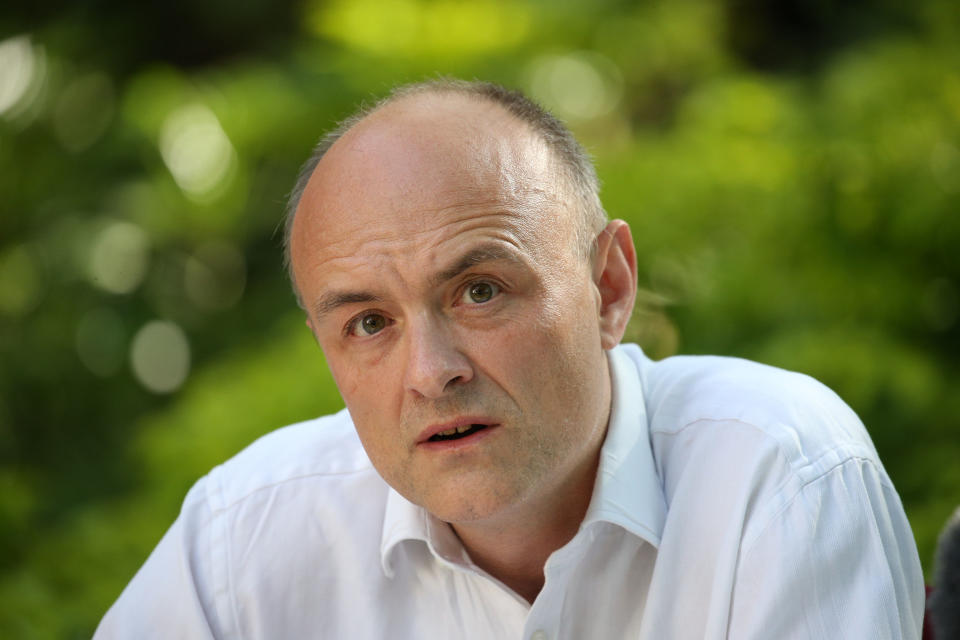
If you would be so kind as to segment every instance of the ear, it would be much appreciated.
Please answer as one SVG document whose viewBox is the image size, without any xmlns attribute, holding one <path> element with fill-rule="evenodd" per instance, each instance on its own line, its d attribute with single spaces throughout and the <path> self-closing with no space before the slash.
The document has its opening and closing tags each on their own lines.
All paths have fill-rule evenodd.
<svg viewBox="0 0 960 640">
<path fill-rule="evenodd" d="M 602 348 L 609 349 L 615 347 L 622 338 L 634 307 L 637 288 L 637 271 L 636 254 L 629 226 L 624 220 L 612 220 L 596 238 L 596 251 L 593 263 L 593 279 L 599 293 L 599 324 Z"/>
</svg>

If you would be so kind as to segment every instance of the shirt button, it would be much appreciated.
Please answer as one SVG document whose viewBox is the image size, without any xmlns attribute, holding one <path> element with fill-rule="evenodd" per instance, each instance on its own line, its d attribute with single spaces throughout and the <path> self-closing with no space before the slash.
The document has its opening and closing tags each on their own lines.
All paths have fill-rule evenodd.
<svg viewBox="0 0 960 640">
<path fill-rule="evenodd" d="M 548 637 L 546 632 L 542 630 L 537 630 L 530 635 L 530 640 L 547 640 Z"/>
</svg>

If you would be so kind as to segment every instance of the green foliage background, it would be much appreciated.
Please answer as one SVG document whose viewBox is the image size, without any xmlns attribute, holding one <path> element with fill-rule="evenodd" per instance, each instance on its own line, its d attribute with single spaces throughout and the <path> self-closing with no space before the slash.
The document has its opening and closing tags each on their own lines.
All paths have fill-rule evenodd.
<svg viewBox="0 0 960 640">
<path fill-rule="evenodd" d="M 360 102 L 381 95 L 395 84 L 439 74 L 488 79 L 525 89 L 564 117 L 597 160 L 607 211 L 633 225 L 644 291 L 629 335 L 657 358 L 676 353 L 717 353 L 747 357 L 812 374 L 838 391 L 863 418 L 904 501 L 928 573 L 938 530 L 960 499 L 960 215 L 960 10 L 952 0 L 818 2 L 761 0 L 591 1 L 340 0 L 132 3 L 107 0 L 95 3 L 55 2 L 0 10 L 0 638 L 85 638 L 173 519 L 187 487 L 208 469 L 275 427 L 338 409 L 342 402 L 286 286 L 276 231 L 286 194 L 316 138 Z M 177 325 L 189 343 L 190 371 L 182 387 L 156 394 L 138 382 L 128 354 L 140 329 L 158 318 Z"/>
</svg>

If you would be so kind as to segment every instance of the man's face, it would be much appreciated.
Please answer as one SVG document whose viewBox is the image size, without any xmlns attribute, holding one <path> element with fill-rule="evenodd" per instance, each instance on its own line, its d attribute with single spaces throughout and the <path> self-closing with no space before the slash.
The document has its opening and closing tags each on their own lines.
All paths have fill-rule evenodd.
<svg viewBox="0 0 960 640">
<path fill-rule="evenodd" d="M 393 103 L 356 126 L 329 151 L 311 178 L 295 218 L 290 246 L 294 273 L 313 330 L 373 465 L 391 486 L 438 517 L 457 524 L 520 513 L 543 497 L 572 489 L 571 482 L 593 475 L 609 412 L 609 378 L 598 326 L 599 295 L 588 265 L 574 246 L 574 224 L 556 180 L 550 154 L 541 141 L 496 106 L 475 103 L 459 96 L 422 96 Z"/>
</svg>

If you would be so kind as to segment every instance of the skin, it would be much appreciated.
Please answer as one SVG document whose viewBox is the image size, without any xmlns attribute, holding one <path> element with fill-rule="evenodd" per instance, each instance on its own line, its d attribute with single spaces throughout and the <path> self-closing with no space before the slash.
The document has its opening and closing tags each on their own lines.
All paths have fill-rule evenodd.
<svg viewBox="0 0 960 640">
<path fill-rule="evenodd" d="M 574 243 L 575 219 L 548 147 L 521 122 L 497 106 L 454 94 L 405 97 L 373 113 L 343 136 L 324 157 L 311 178 L 296 213 L 291 236 L 292 267 L 307 313 L 307 323 L 322 349 L 369 458 L 383 478 L 401 494 L 451 525 L 476 563 L 531 602 L 543 585 L 543 567 L 548 555 L 571 539 L 587 509 L 610 411 L 610 377 L 604 351 L 618 344 L 633 306 L 636 284 L 635 252 L 626 222 L 612 221 L 598 237 L 592 263 L 579 256 Z M 476 435 L 439 446 L 423 440 L 439 426 L 475 422 L 491 425 Z"/>
</svg>

